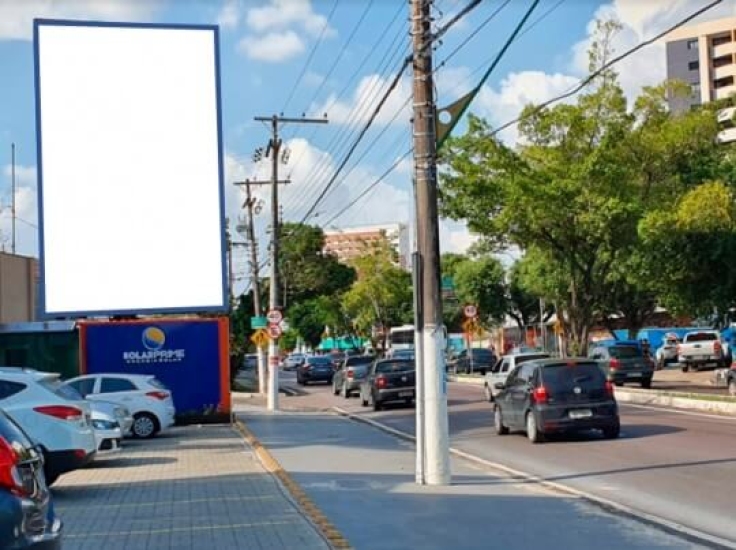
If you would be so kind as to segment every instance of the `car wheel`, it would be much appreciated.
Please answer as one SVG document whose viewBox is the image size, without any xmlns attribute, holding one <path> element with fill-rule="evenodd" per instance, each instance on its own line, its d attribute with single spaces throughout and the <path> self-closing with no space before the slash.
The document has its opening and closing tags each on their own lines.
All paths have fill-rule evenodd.
<svg viewBox="0 0 736 550">
<path fill-rule="evenodd" d="M 535 416 L 533 412 L 529 411 L 526 416 L 526 430 L 529 441 L 536 444 L 542 442 L 544 439 L 544 435 L 538 428 Z"/>
<path fill-rule="evenodd" d="M 372 397 L 372 403 L 374 412 L 375 411 L 379 411 L 382 409 L 382 405 L 380 401 L 375 400 L 375 397 Z"/>
<path fill-rule="evenodd" d="M 486 384 L 485 386 L 484 384 L 484 391 L 486 399 L 489 402 L 493 402 L 493 397 L 492 392 L 490 387 Z"/>
<path fill-rule="evenodd" d="M 602 430 L 604 438 L 609 439 L 615 439 L 619 437 L 620 433 L 620 425 L 618 422 L 613 426 L 607 427 Z"/>
<path fill-rule="evenodd" d="M 53 473 L 48 473 L 44 472 L 44 476 L 46 483 L 47 486 L 50 487 L 58 480 L 59 476 L 59 474 Z"/>
<path fill-rule="evenodd" d="M 614 381 L 614 384 L 619 387 L 624 385 L 624 382 L 622 381 Z"/>
<path fill-rule="evenodd" d="M 152 438 L 159 430 L 158 420 L 151 413 L 143 412 L 134 415 L 134 420 L 132 430 L 134 437 L 144 439 Z"/>
<path fill-rule="evenodd" d="M 368 400 L 364 397 L 362 393 L 361 394 L 361 404 L 363 407 L 367 407 L 368 405 Z"/>
<path fill-rule="evenodd" d="M 339 393 L 336 382 L 334 381 L 334 377 L 333 380 L 333 393 L 336 397 Z"/>
<path fill-rule="evenodd" d="M 735 379 L 731 379 L 728 384 L 728 390 L 730 395 L 736 397 L 736 381 Z"/>
<path fill-rule="evenodd" d="M 347 388 L 347 383 L 345 382 L 342 384 L 341 395 L 344 399 L 346 399 L 350 398 L 350 393 Z"/>
<path fill-rule="evenodd" d="M 501 409 L 497 406 L 494 412 L 494 422 L 495 430 L 497 435 L 507 435 L 509 432 L 509 428 L 504 425 L 502 415 Z"/>
<path fill-rule="evenodd" d="M 689 368 L 689 365 L 685 364 L 686 365 L 682 366 L 682 372 L 688 372 Z"/>
<path fill-rule="evenodd" d="M 641 386 L 642 388 L 647 389 L 651 388 L 652 378 L 643 378 L 641 381 Z"/>
</svg>

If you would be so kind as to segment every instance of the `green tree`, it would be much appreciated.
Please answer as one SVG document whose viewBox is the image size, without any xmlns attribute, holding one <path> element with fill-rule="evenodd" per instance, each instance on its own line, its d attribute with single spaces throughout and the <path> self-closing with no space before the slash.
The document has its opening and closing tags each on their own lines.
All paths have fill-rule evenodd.
<svg viewBox="0 0 736 550">
<path fill-rule="evenodd" d="M 342 323 L 342 316 L 339 302 L 335 297 L 327 296 L 318 296 L 318 297 L 302 301 L 293 305 L 288 311 L 289 326 L 300 335 L 306 343 L 313 347 L 317 347 L 320 343 L 326 327 L 334 327 Z"/>
<path fill-rule="evenodd" d="M 279 261 L 284 307 L 320 296 L 332 296 L 347 290 L 355 280 L 355 271 L 350 267 L 339 262 L 335 256 L 324 252 L 324 234 L 321 228 L 302 224 L 286 223 L 281 226 L 281 243 Z"/>
<path fill-rule="evenodd" d="M 462 304 L 474 304 L 477 308 L 480 321 L 484 324 L 491 325 L 503 322 L 507 309 L 506 290 L 504 280 L 504 270 L 499 260 L 491 256 L 485 256 L 477 259 L 468 259 L 456 264 L 454 277 L 456 282 L 458 298 Z"/>
<path fill-rule="evenodd" d="M 380 326 L 384 328 L 384 340 L 382 344 L 385 349 L 385 335 L 389 326 L 413 322 L 412 305 L 413 301 L 411 275 L 406 271 L 395 265 L 393 250 L 387 240 L 380 240 L 365 246 L 365 252 L 351 262 L 357 273 L 357 280 L 344 295 L 344 308 L 355 326 L 361 333 L 372 334 L 373 327 Z"/>
<path fill-rule="evenodd" d="M 643 259 L 639 223 L 652 209 L 670 209 L 681 195 L 723 167 L 715 138 L 717 129 L 712 112 L 702 110 L 674 116 L 666 110 L 666 93 L 677 88 L 676 84 L 646 89 L 630 111 L 614 71 L 604 71 L 573 104 L 540 109 L 528 106 L 518 127 L 522 145 L 512 150 L 495 137 L 486 121 L 470 116 L 466 134 L 448 141 L 444 154 L 440 193 L 442 212 L 450 218 L 466 220 L 470 229 L 484 237 L 486 245 L 502 249 L 514 244 L 533 257 L 524 276 L 524 287 L 551 302 L 556 302 L 573 353 L 586 353 L 590 328 L 597 318 L 615 313 L 626 315 L 630 328 L 640 323 L 653 302 L 650 290 L 651 268 Z M 612 55 L 611 40 L 620 27 L 615 21 L 598 22 L 597 37 L 590 52 L 591 71 L 598 68 Z"/>
<path fill-rule="evenodd" d="M 530 265 L 534 260 L 534 255 L 526 255 L 512 265 L 507 274 L 507 314 L 516 321 L 519 328 L 539 323 L 541 314 L 541 321 L 545 322 L 549 320 L 554 312 L 553 304 L 545 303 L 542 311 L 540 313 L 540 305 L 541 295 L 530 290 L 523 275 L 531 269 Z"/>
</svg>

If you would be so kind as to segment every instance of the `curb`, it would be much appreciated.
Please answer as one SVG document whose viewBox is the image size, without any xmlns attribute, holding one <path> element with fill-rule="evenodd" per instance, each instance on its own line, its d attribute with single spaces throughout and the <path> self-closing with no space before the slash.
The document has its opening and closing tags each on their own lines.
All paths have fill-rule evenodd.
<svg viewBox="0 0 736 550">
<path fill-rule="evenodd" d="M 301 487 L 280 464 L 267 448 L 263 446 L 242 420 L 236 418 L 234 425 L 249 445 L 253 448 L 254 452 L 266 470 L 277 478 L 280 483 L 286 488 L 303 513 L 315 527 L 323 538 L 335 549 L 351 549 L 352 547 L 346 539 L 320 510 Z"/>
<path fill-rule="evenodd" d="M 615 387 L 615 397 L 619 402 L 654 406 L 673 409 L 694 411 L 717 414 L 724 416 L 736 416 L 736 401 L 720 401 L 694 397 L 700 394 L 686 394 L 664 390 L 625 388 Z M 466 378 L 448 374 L 448 380 L 456 383 L 481 387 L 484 383 L 484 378 Z M 709 396 L 712 394 L 701 394 Z"/>
<path fill-rule="evenodd" d="M 706 544 L 713 548 L 732 550 L 736 549 L 736 543 L 727 540 L 636 509 L 557 482 L 547 480 L 539 476 L 511 468 L 502 464 L 487 460 L 453 447 L 449 447 L 450 454 L 469 462 L 510 475 L 514 479 L 539 485 L 558 493 L 579 498 L 608 512 L 614 513 L 655 527 L 669 533 L 699 544 Z M 388 426 L 372 419 L 359 416 L 338 407 L 332 409 L 339 415 L 355 421 L 363 423 L 406 441 L 415 442 L 416 438 L 408 433 Z"/>
</svg>

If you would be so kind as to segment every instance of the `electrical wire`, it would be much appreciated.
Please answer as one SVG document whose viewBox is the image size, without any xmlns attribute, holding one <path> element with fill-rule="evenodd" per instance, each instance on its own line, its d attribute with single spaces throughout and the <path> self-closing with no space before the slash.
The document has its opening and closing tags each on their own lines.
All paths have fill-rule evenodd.
<svg viewBox="0 0 736 550">
<path fill-rule="evenodd" d="M 681 20 L 675 24 L 656 35 L 642 42 L 610 60 L 584 78 L 576 85 L 566 92 L 533 107 L 531 111 L 525 115 L 530 116 L 538 113 L 547 107 L 557 102 L 572 96 L 580 91 L 601 74 L 615 64 L 643 48 L 654 43 L 668 34 L 708 11 L 717 5 L 723 2 L 723 0 L 714 0 L 714 1 Z M 519 116 L 495 129 L 489 134 L 493 136 L 523 120 L 523 116 Z"/>
<path fill-rule="evenodd" d="M 286 111 L 293 97 L 295 92 L 302 80 L 323 38 L 325 33 L 329 26 L 338 4 L 338 0 L 335 1 L 321 30 L 318 37 L 309 54 L 295 83 L 292 88 L 284 106 L 281 111 L 282 112 Z"/>
<path fill-rule="evenodd" d="M 304 223 L 311 215 L 329 190 L 335 182 L 339 174 L 344 168 L 352 155 L 381 110 L 389 97 L 398 84 L 405 71 L 409 65 L 409 58 L 404 62 L 386 91 L 382 97 L 368 120 L 351 146 L 346 155 L 325 186 L 322 191 L 299 223 Z"/>
</svg>

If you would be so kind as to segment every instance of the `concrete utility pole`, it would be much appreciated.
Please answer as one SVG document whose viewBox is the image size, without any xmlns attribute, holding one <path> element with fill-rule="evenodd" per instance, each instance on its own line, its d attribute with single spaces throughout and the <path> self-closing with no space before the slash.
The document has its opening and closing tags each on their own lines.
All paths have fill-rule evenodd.
<svg viewBox="0 0 736 550">
<path fill-rule="evenodd" d="M 272 165 L 271 182 L 271 203 L 272 216 L 270 258 L 271 265 L 269 307 L 270 311 L 279 310 L 278 278 L 279 238 L 280 229 L 279 224 L 278 188 L 279 182 L 278 176 L 279 158 L 282 142 L 279 136 L 279 124 L 288 123 L 327 123 L 327 119 L 288 118 L 275 115 L 269 117 L 255 117 L 255 121 L 270 122 L 272 135 L 266 151 L 266 156 L 271 156 Z M 278 394 L 279 382 L 278 378 L 279 352 L 279 344 L 277 339 L 271 338 L 269 345 L 269 381 L 267 399 L 268 409 L 272 411 L 278 410 Z"/>
<path fill-rule="evenodd" d="M 422 382 L 417 400 L 423 413 L 424 426 L 417 426 L 417 433 L 423 433 L 423 450 L 417 449 L 417 453 L 422 453 L 424 465 L 422 483 L 433 485 L 445 485 L 451 482 L 444 346 L 445 337 L 442 313 L 440 278 L 439 229 L 437 191 L 435 105 L 432 72 L 432 47 L 425 47 L 432 40 L 431 27 L 431 0 L 411 0 L 411 11 L 413 51 L 413 133 L 415 176 L 415 195 L 417 219 L 417 258 L 419 265 L 415 271 L 420 279 L 413 283 L 418 286 L 420 307 L 417 316 L 422 334 L 422 364 L 417 367 L 424 370 L 419 377 Z"/>
<path fill-rule="evenodd" d="M 247 225 L 247 238 L 250 245 L 252 282 L 251 286 L 253 294 L 254 314 L 257 317 L 263 315 L 260 299 L 260 281 L 257 243 L 255 238 L 254 221 L 254 216 L 253 212 L 255 199 L 251 196 L 250 182 L 246 180 L 245 185 L 246 189 Z M 257 346 L 257 354 L 259 381 L 259 393 L 262 395 L 266 393 L 266 360 L 263 348 L 262 346 Z"/>
</svg>

